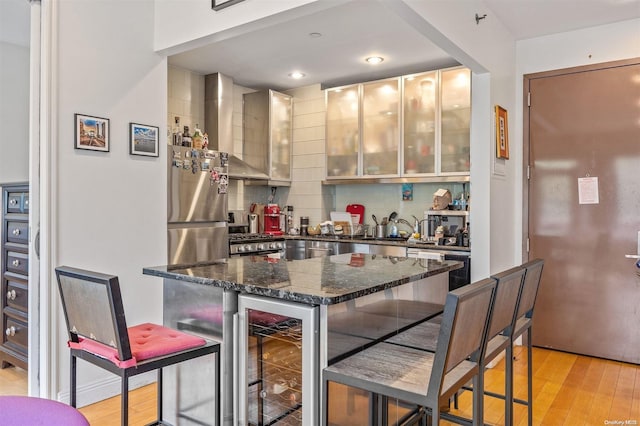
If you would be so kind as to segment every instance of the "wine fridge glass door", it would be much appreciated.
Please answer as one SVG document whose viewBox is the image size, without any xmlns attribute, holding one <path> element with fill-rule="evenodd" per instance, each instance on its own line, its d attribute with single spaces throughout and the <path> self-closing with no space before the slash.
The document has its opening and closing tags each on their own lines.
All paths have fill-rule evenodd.
<svg viewBox="0 0 640 426">
<path fill-rule="evenodd" d="M 305 425 L 318 423 L 319 389 L 318 330 L 318 308 L 309 306 L 254 296 L 240 295 L 238 302 L 238 343 L 237 364 L 239 368 L 238 375 L 238 423 L 252 425 Z"/>
</svg>

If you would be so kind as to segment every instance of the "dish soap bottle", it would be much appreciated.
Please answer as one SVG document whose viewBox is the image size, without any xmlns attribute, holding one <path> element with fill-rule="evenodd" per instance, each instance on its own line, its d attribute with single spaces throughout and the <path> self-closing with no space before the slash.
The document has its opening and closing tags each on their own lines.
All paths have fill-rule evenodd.
<svg viewBox="0 0 640 426">
<path fill-rule="evenodd" d="M 202 149 L 203 147 L 203 139 L 202 132 L 199 128 L 198 124 L 196 124 L 192 138 L 192 144 L 193 148 L 198 149 Z"/>
<path fill-rule="evenodd" d="M 398 229 L 396 223 L 394 222 L 391 227 L 390 233 L 390 237 L 398 237 Z"/>
</svg>

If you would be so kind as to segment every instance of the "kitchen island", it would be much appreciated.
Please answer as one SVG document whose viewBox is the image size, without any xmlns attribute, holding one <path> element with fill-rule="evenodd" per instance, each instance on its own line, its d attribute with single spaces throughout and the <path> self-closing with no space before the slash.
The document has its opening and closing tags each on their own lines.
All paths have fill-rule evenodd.
<svg viewBox="0 0 640 426">
<path fill-rule="evenodd" d="M 318 424 L 321 403 L 320 372 L 328 364 L 440 312 L 448 289 L 448 272 L 462 266 L 460 262 L 349 253 L 340 255 L 301 260 L 288 260 L 259 256 L 238 257 L 190 267 L 144 267 L 144 274 L 162 277 L 164 285 L 164 325 L 199 333 L 222 342 L 221 411 L 224 425 L 253 423 L 257 417 L 270 421 L 279 418 L 286 424 Z M 204 424 L 212 423 L 206 401 L 212 401 L 213 368 L 203 364 L 172 374 L 165 381 L 165 417 L 185 417 Z"/>
</svg>

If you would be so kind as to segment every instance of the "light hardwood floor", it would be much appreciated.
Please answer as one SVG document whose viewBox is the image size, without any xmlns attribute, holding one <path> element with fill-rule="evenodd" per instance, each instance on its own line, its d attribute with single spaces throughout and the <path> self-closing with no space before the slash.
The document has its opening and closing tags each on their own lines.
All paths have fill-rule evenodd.
<svg viewBox="0 0 640 426">
<path fill-rule="evenodd" d="M 609 424 L 640 425 L 640 366 L 565 353 L 556 351 L 534 348 L 533 366 L 534 370 L 534 424 L 548 426 L 605 425 Z M 130 425 L 142 425 L 155 419 L 155 386 L 151 385 L 130 392 Z M 113 426 L 119 424 L 119 397 L 115 397 L 80 409 L 93 426 Z M 26 372 L 18 368 L 0 369 L 0 395 L 13 394 L 26 394 Z M 515 382 L 515 397 L 526 399 L 526 349 L 516 347 Z M 485 424 L 504 425 L 504 405 L 502 401 L 485 396 Z M 487 388 L 498 391 L 503 388 L 504 360 L 485 374 Z M 352 426 L 367 423 L 360 412 L 350 417 L 345 411 L 343 425 Z M 471 411 L 470 392 L 465 392 L 460 399 L 460 412 L 469 417 Z M 526 407 L 515 404 L 515 425 L 526 425 Z"/>
</svg>

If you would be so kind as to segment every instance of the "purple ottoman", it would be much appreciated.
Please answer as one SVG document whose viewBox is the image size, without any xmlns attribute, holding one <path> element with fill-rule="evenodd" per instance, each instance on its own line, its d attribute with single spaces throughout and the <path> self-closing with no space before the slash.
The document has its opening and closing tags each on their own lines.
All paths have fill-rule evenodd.
<svg viewBox="0 0 640 426">
<path fill-rule="evenodd" d="M 83 415 L 76 409 L 66 404 L 52 400 L 34 397 L 20 396 L 0 396 L 0 424 L 10 426 L 34 426 L 41 425 L 64 426 L 89 426 L 89 423 Z"/>
</svg>

